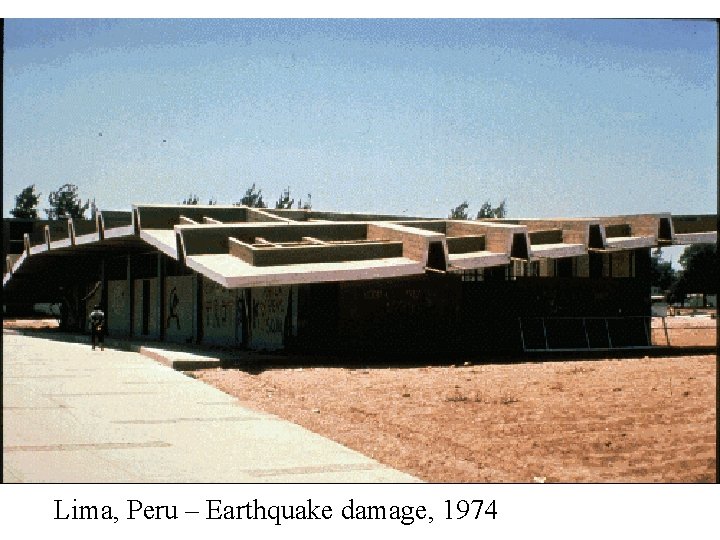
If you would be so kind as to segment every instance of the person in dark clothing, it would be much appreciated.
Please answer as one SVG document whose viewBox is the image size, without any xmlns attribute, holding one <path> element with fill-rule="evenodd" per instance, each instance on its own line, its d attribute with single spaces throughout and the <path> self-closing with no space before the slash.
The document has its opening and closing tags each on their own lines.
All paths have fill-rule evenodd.
<svg viewBox="0 0 720 540">
<path fill-rule="evenodd" d="M 94 309 L 89 315 L 92 344 L 92 349 L 94 350 L 98 341 L 102 352 L 104 350 L 104 338 L 105 316 L 104 312 L 101 309 L 101 305 L 95 305 Z"/>
</svg>

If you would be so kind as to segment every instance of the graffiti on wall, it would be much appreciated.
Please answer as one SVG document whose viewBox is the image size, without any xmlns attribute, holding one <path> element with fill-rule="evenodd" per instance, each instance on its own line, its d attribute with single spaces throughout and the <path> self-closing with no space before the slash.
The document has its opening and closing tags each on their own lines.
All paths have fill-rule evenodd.
<svg viewBox="0 0 720 540">
<path fill-rule="evenodd" d="M 251 299 L 251 347 L 258 349 L 276 350 L 282 348 L 284 344 L 285 326 L 289 308 L 290 287 L 266 287 L 264 288 L 253 289 Z"/>
<path fill-rule="evenodd" d="M 236 291 L 227 289 L 208 279 L 204 279 L 203 284 L 202 322 L 203 326 L 203 338 L 206 342 L 222 344 L 234 344 L 236 340 L 235 320 L 236 316 Z"/>
<path fill-rule="evenodd" d="M 181 329 L 180 323 L 180 319 L 178 315 L 178 310 L 180 302 L 180 299 L 177 292 L 177 287 L 173 287 L 170 292 L 168 299 L 168 305 L 167 309 L 168 315 L 166 323 L 166 328 L 170 328 L 172 321 L 175 321 L 177 330 Z"/>
<path fill-rule="evenodd" d="M 236 344 L 246 345 L 249 337 L 249 320 L 248 307 L 250 303 L 249 298 L 250 293 L 249 289 L 238 290 L 237 292 L 235 308 L 235 340 Z"/>
<path fill-rule="evenodd" d="M 220 299 L 216 297 L 210 300 L 206 300 L 204 303 L 205 315 L 205 322 L 206 328 L 222 328 L 228 326 L 234 309 L 233 303 L 231 299 Z"/>
<path fill-rule="evenodd" d="M 186 341 L 193 338 L 193 315 L 195 303 L 194 300 L 193 276 L 167 276 L 165 283 L 165 306 L 166 312 L 163 321 L 166 331 L 166 335 L 169 340 L 179 340 Z"/>
</svg>

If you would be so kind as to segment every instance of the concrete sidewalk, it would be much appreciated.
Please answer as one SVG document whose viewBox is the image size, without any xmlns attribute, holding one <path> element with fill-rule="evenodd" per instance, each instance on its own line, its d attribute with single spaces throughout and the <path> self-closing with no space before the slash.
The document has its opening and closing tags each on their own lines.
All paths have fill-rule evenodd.
<svg viewBox="0 0 720 540">
<path fill-rule="evenodd" d="M 386 467 L 371 459 L 296 425 L 274 416 L 240 406 L 235 398 L 138 353 L 107 348 L 104 352 L 92 351 L 88 345 L 16 334 L 3 334 L 3 482 L 250 482 L 418 482 L 414 477 Z M 190 353 L 178 349 L 176 359 Z M 163 357 L 172 360 L 172 354 L 165 352 Z"/>
</svg>

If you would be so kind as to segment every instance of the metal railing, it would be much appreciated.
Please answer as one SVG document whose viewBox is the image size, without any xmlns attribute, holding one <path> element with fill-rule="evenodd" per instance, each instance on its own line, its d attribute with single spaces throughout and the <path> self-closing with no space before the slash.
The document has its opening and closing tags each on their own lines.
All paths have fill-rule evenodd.
<svg viewBox="0 0 720 540">
<path fill-rule="evenodd" d="M 521 342 L 524 352 L 558 351 L 595 351 L 625 349 L 643 349 L 653 347 L 650 324 L 652 317 L 648 316 L 604 317 L 518 317 Z"/>
</svg>

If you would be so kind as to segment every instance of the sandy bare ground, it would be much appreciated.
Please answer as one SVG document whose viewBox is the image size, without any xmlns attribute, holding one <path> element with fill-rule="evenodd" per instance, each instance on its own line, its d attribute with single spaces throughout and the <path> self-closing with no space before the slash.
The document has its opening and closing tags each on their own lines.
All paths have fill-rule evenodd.
<svg viewBox="0 0 720 540">
<path fill-rule="evenodd" d="M 56 329 L 59 325 L 57 319 L 3 319 L 3 329 Z"/>
<path fill-rule="evenodd" d="M 394 467 L 432 482 L 531 482 L 543 478 L 548 482 L 711 482 L 715 480 L 715 382 L 716 360 L 714 355 L 681 357 L 409 368 L 344 369 L 340 368 L 278 369 L 255 374 L 226 369 L 199 371 L 195 376 L 245 401 L 248 405 L 284 417 Z"/>
<path fill-rule="evenodd" d="M 666 317 L 663 325 L 663 319 L 658 317 L 652 319 L 652 341 L 653 345 L 678 347 L 689 346 L 711 346 L 716 344 L 717 326 L 717 320 L 707 316 L 677 316 L 673 317 Z"/>
<path fill-rule="evenodd" d="M 191 375 L 234 395 L 251 407 L 281 416 L 403 471 L 432 482 L 632 482 L 714 482 L 716 477 L 716 355 L 448 366 L 441 363 L 420 367 L 395 367 L 267 369 L 259 373 L 233 369 L 198 370 Z M 715 321 L 684 323 L 676 317 L 670 325 L 677 345 L 681 334 L 683 345 L 696 345 L 698 335 L 705 341 L 715 337 Z"/>
</svg>

